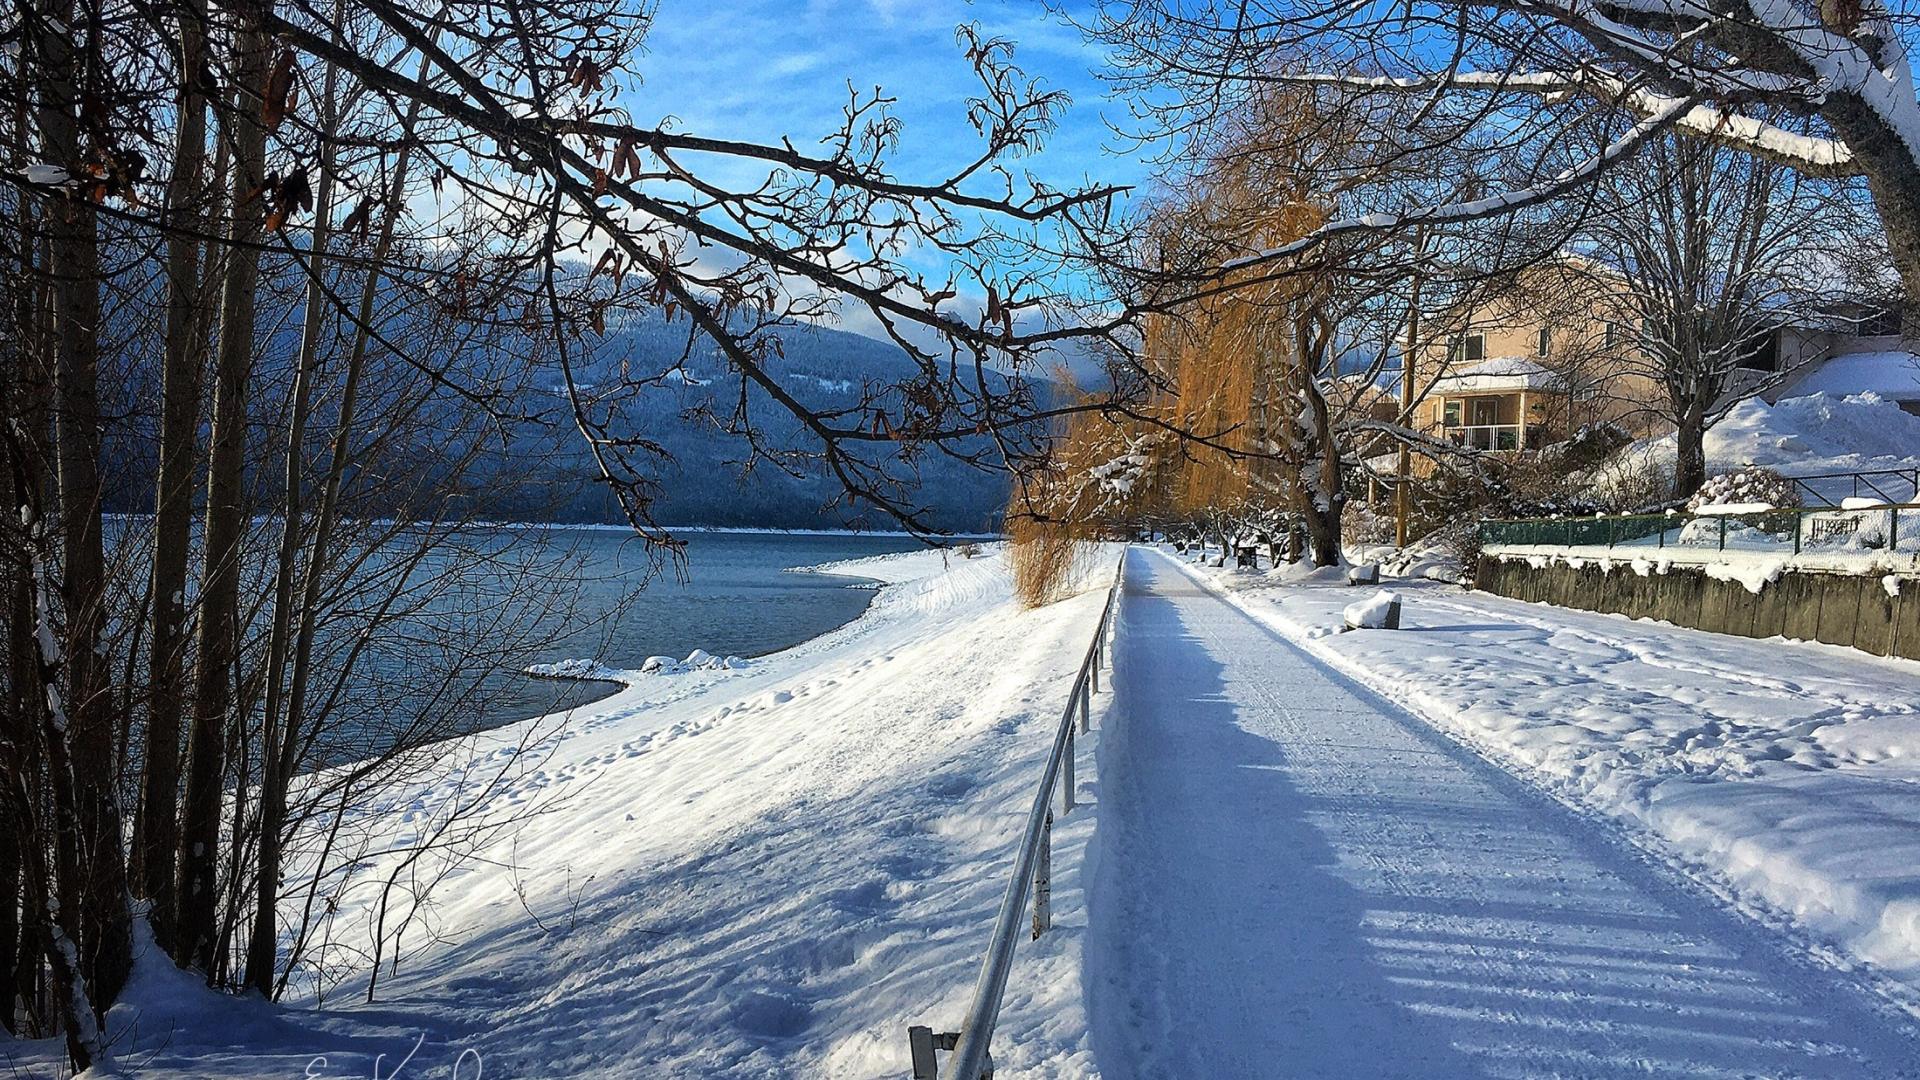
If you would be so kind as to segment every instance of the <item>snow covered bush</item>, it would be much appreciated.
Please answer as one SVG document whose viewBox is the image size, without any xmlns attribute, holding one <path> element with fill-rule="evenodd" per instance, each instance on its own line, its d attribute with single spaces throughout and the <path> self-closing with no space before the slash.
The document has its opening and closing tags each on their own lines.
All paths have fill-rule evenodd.
<svg viewBox="0 0 1920 1080">
<path fill-rule="evenodd" d="M 1545 447 L 1542 455 L 1558 458 L 1564 467 L 1571 471 L 1589 470 L 1611 458 L 1632 441 L 1632 437 L 1617 425 L 1610 423 L 1582 424 L 1566 441 Z"/>
<path fill-rule="evenodd" d="M 1792 481 L 1772 469 L 1758 466 L 1750 466 L 1709 478 L 1689 500 L 1686 507 L 1690 513 L 1707 506 L 1742 505 L 1762 505 L 1778 508 L 1798 507 L 1801 499 Z"/>
<path fill-rule="evenodd" d="M 1679 505 L 1673 495 L 1674 471 L 1673 448 L 1670 440 L 1657 446 L 1644 442 L 1630 444 L 1588 470 L 1579 478 L 1585 489 L 1595 499 L 1606 502 L 1627 513 L 1654 512 Z"/>
</svg>

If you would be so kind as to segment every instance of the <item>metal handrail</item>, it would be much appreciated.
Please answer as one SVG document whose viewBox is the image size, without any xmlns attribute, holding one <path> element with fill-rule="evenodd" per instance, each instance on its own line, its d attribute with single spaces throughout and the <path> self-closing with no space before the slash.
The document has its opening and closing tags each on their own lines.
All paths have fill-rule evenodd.
<svg viewBox="0 0 1920 1080">
<path fill-rule="evenodd" d="M 935 1034 L 930 1027 L 919 1025 L 908 1027 L 915 1080 L 938 1080 L 936 1049 L 953 1051 L 954 1076 L 975 1080 L 993 1075 L 989 1046 L 1009 975 L 1021 917 L 1031 888 L 1033 901 L 1031 938 L 1036 940 L 1050 927 L 1052 802 L 1055 786 L 1062 787 L 1062 816 L 1073 808 L 1074 717 L 1078 711 L 1080 734 L 1090 731 L 1090 694 L 1098 692 L 1098 674 L 1105 641 L 1123 581 L 1126 551 L 1123 547 L 1100 620 L 1073 683 L 1026 826 L 964 1022 L 958 1032 Z"/>
<path fill-rule="evenodd" d="M 1876 479 L 1895 478 L 1909 484 L 1913 501 L 1920 501 L 1920 468 L 1912 469 L 1890 469 L 1810 474 L 1787 477 L 1796 489 L 1831 506 L 1830 498 L 1807 481 L 1848 480 L 1851 485 L 1852 496 L 1859 498 L 1863 484 L 1870 491 L 1889 503 L 1899 501 L 1895 496 L 1875 483 Z"/>
</svg>

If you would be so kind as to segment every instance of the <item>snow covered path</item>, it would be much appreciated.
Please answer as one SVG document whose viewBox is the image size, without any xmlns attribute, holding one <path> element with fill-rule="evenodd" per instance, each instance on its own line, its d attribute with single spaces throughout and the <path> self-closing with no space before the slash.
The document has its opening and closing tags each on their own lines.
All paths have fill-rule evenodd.
<svg viewBox="0 0 1920 1080">
<path fill-rule="evenodd" d="M 1095 841 L 1086 978 L 1095 1057 L 1106 1077 L 1619 1076 L 1919 1076 L 1910 1035 L 1884 1004 L 1840 975 L 1799 959 L 1787 944 L 1629 852 L 1593 825 L 1321 665 L 1200 584 L 1162 553 L 1134 549 L 1116 647 L 1116 705 L 1101 745 L 1101 819 Z"/>
</svg>

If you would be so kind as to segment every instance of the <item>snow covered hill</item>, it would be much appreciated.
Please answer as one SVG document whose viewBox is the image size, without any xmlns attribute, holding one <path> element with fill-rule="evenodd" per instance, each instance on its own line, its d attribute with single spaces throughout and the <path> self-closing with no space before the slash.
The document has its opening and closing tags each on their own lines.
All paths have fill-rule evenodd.
<svg viewBox="0 0 1920 1080">
<path fill-rule="evenodd" d="M 958 1023 L 1067 688 L 1099 614 L 1110 561 L 1087 567 L 1087 594 L 1037 611 L 1013 603 L 1002 559 L 922 552 L 862 561 L 844 570 L 889 582 L 865 616 L 837 632 L 743 668 L 651 675 L 601 703 L 450 744 L 434 777 L 390 794 L 370 833 L 379 837 L 330 920 L 329 962 L 359 969 L 329 990 L 322 1010 L 218 997 L 147 950 L 128 996 L 109 1018 L 120 1062 L 154 1078 L 438 1076 L 486 1077 L 897 1077 L 907 1074 L 906 1023 Z M 1001 1076 L 1051 1076 L 1087 1055 L 1079 978 L 1082 850 L 1093 828 L 1093 738 L 1081 742 L 1083 802 L 1056 830 L 1055 933 L 1021 952 L 1002 1025 Z M 367 1005 L 364 957 L 385 880 L 436 883 Z M 454 804 L 491 824 L 470 857 L 401 863 L 397 851 L 448 821 Z M 52 1075 L 56 1045 L 0 1044 L 33 1075 Z M 398 896 L 386 914 L 389 932 L 408 909 Z M 521 746 L 521 767 L 497 768 Z"/>
</svg>

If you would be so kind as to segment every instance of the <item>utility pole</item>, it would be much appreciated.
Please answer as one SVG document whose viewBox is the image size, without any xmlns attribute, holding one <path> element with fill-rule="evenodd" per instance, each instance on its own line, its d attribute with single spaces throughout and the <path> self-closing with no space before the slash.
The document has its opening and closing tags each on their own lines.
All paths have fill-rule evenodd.
<svg viewBox="0 0 1920 1080">
<path fill-rule="evenodd" d="M 1420 338 L 1421 297 L 1424 271 L 1423 265 L 1426 231 L 1424 226 L 1418 226 L 1414 235 L 1414 257 L 1410 283 L 1406 341 L 1403 348 L 1400 376 L 1400 425 L 1409 429 L 1413 428 L 1415 360 Z M 1399 445 L 1395 493 L 1396 547 L 1405 548 L 1409 542 L 1411 502 L 1411 449 L 1403 437 Z"/>
</svg>

